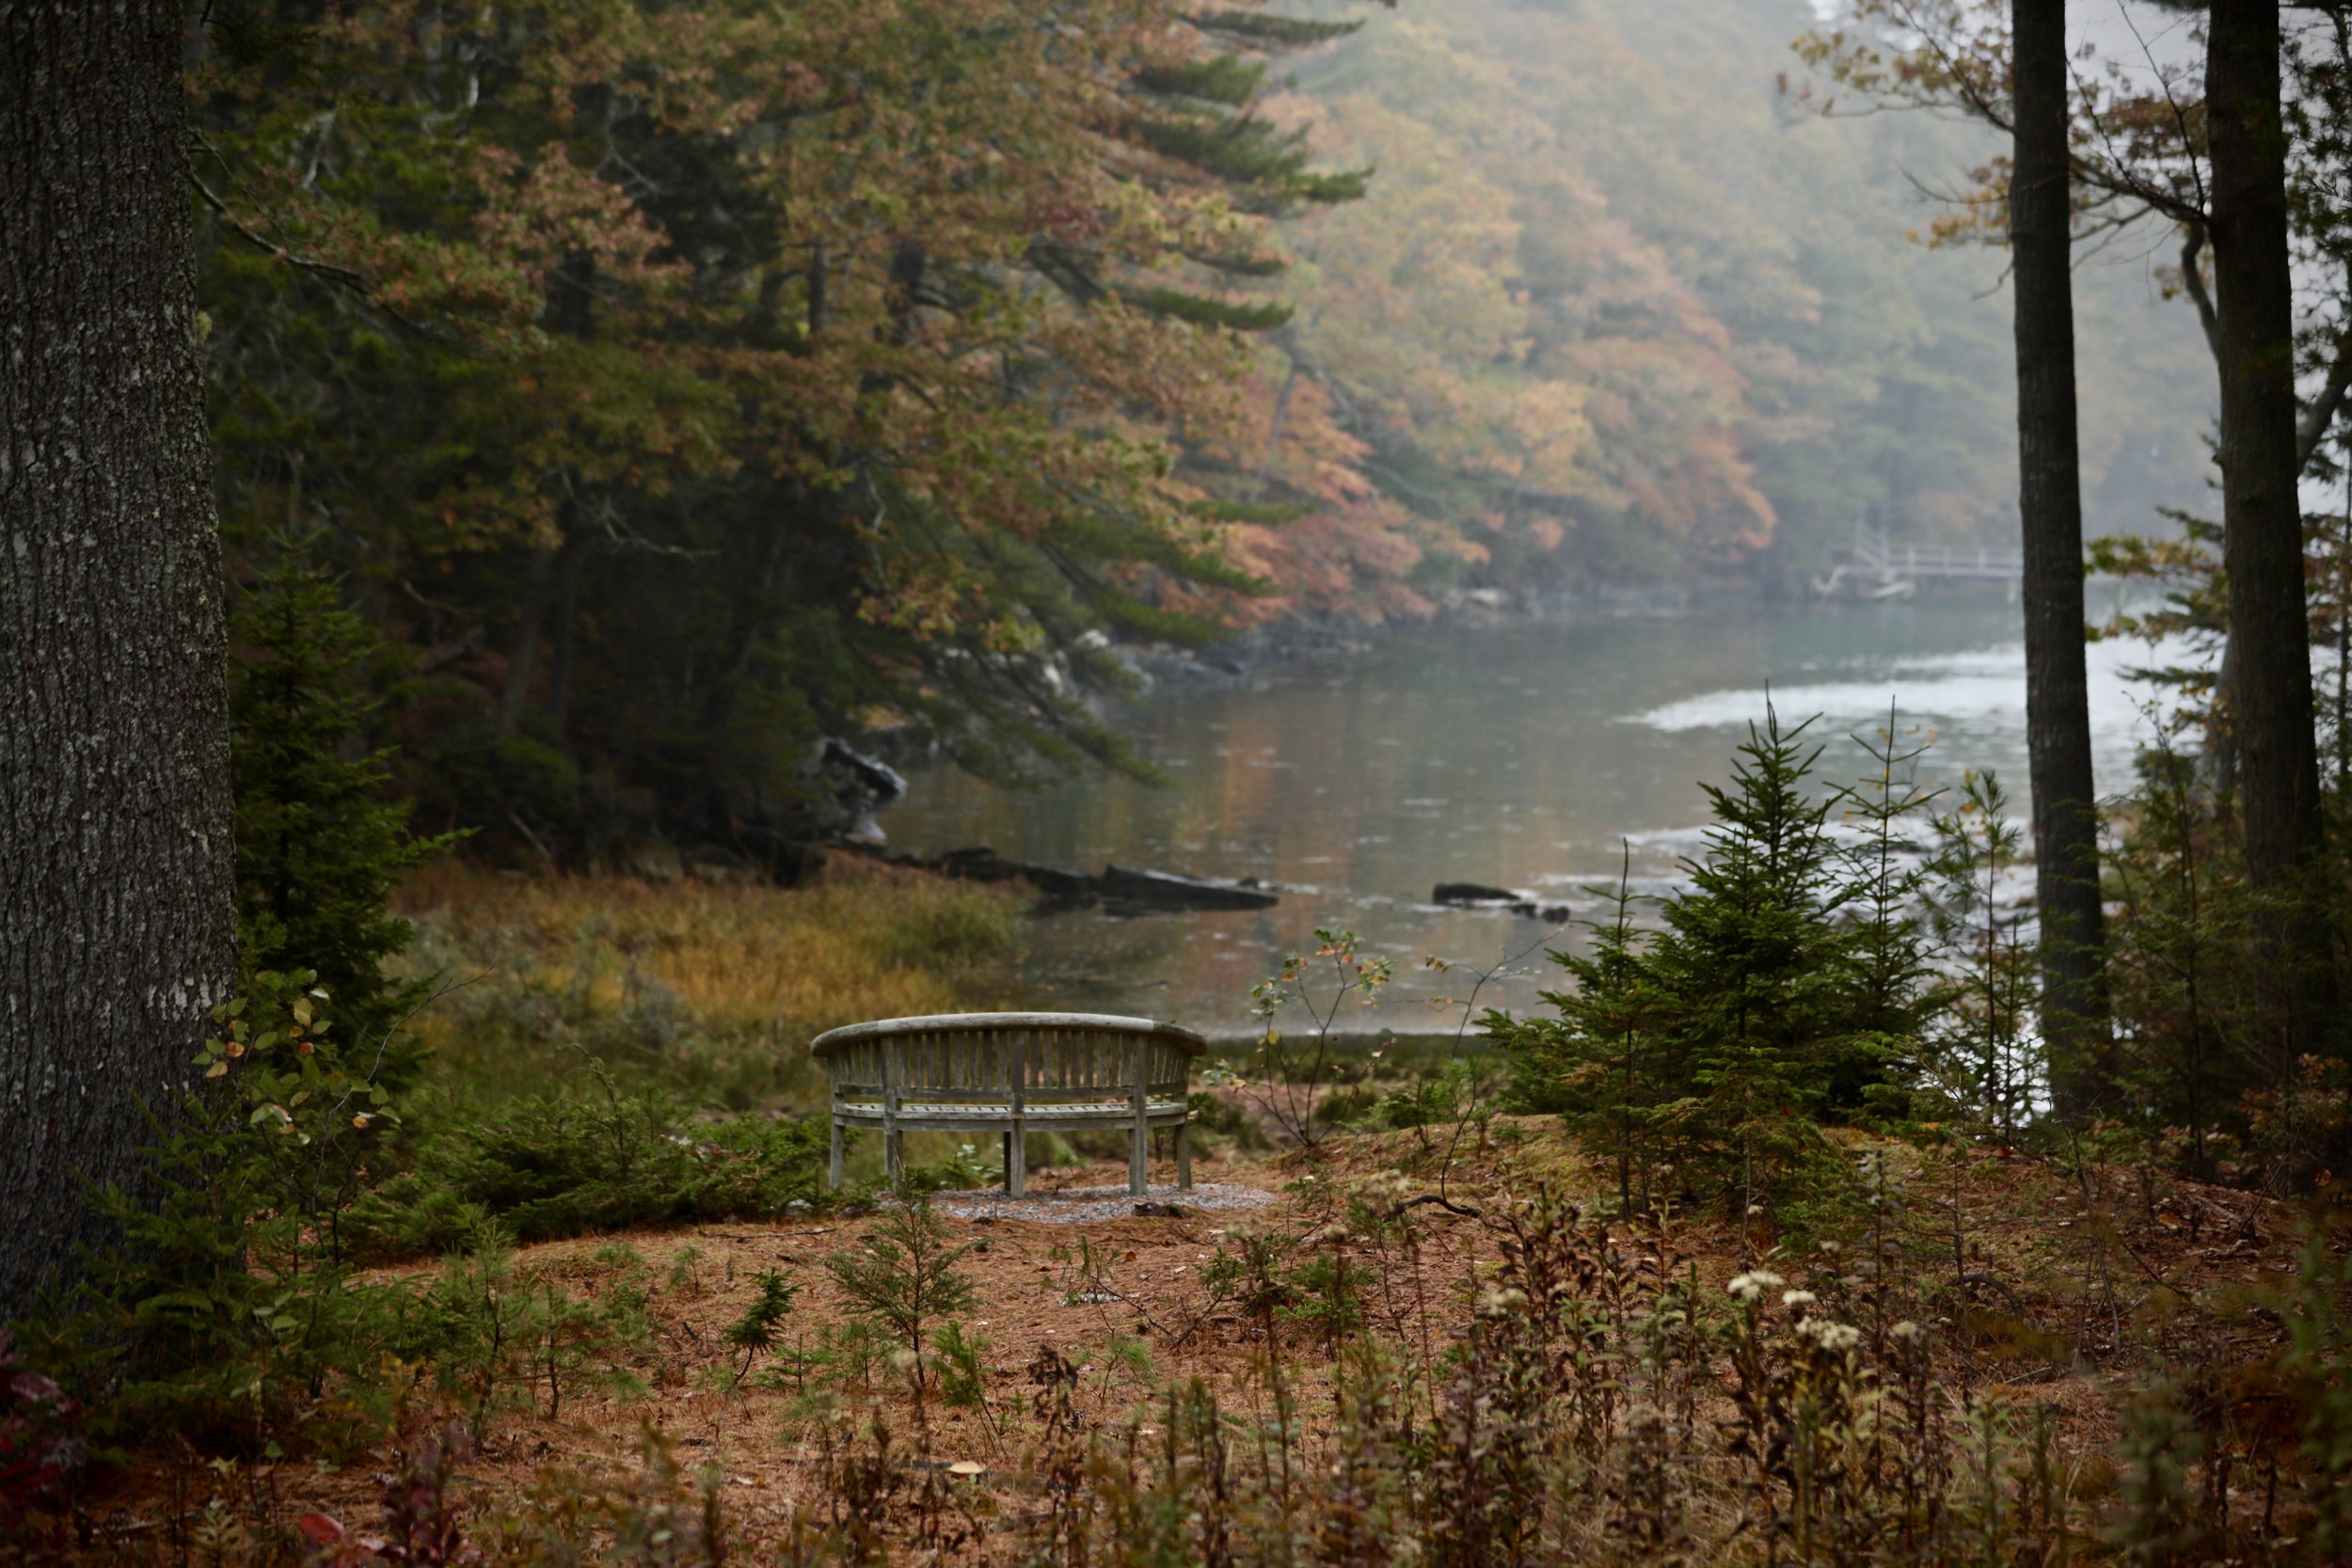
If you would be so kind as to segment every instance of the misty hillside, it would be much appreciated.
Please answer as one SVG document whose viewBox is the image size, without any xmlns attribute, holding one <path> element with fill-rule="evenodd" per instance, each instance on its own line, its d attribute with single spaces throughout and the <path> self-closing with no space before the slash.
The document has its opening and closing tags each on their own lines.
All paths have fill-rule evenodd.
<svg viewBox="0 0 2352 1568">
<path fill-rule="evenodd" d="M 1806 75 L 1788 45 L 1814 24 L 1800 0 L 1709 6 L 1635 0 L 1464 0 L 1373 13 L 1359 32 L 1296 64 L 1295 113 L 1335 164 L 1378 169 L 1369 198 L 1302 223 L 1299 346 L 1349 386 L 1391 493 L 1409 507 L 1479 515 L 1501 579 L 1522 554 L 1546 577 L 1653 578 L 1740 562 L 1753 548 L 1808 564 L 1849 539 L 1857 514 L 1919 540 L 2013 538 L 2015 438 L 2005 249 L 1980 241 L 1930 248 L 1919 240 L 1999 148 L 1991 132 L 1919 114 L 1795 100 Z M 2163 529 L 2153 509 L 2203 502 L 2215 372 L 2186 302 L 2162 298 L 2156 272 L 2174 248 L 2153 230 L 2077 257 L 2086 526 L 2093 532 Z"/>
</svg>

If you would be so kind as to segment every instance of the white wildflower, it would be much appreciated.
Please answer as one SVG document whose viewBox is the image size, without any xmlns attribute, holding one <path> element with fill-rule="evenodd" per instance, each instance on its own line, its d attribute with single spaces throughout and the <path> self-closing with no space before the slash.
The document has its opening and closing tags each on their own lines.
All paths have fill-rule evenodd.
<svg viewBox="0 0 2352 1568">
<path fill-rule="evenodd" d="M 1803 1290 L 1791 1290 L 1784 1292 L 1781 1298 L 1782 1306 L 1790 1308 L 1810 1306 L 1816 1303 L 1819 1298 L 1815 1292 Z"/>
<path fill-rule="evenodd" d="M 1781 1276 L 1765 1270 L 1756 1270 L 1737 1275 L 1727 1286 L 1727 1292 L 1746 1301 L 1754 1301 L 1769 1289 L 1779 1287 L 1785 1283 Z"/>
<path fill-rule="evenodd" d="M 1842 1355 L 1851 1353 L 1858 1347 L 1861 1337 L 1859 1328 L 1823 1319 L 1809 1319 L 1796 1325 L 1795 1332 L 1810 1339 L 1824 1353 Z"/>
</svg>

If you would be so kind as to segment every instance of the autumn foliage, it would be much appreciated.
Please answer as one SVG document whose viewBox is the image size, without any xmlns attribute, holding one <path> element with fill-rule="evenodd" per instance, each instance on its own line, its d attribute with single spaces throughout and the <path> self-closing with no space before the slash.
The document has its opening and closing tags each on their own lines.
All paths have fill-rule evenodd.
<svg viewBox="0 0 2352 1568">
<path fill-rule="evenodd" d="M 1464 586 L 1537 596 L 1820 559 L 1862 514 L 1963 537 L 2006 518 L 2002 323 L 1962 261 L 1894 254 L 1896 147 L 1783 102 L 1753 65 L 1794 32 L 1760 12 L 1703 39 L 1641 7 L 1569 15 L 1476 2 L 1317 23 L 1181 0 L 538 1 L 485 10 L 282 0 L 213 11 L 192 72 L 207 339 L 225 516 L 250 577 L 289 533 L 312 537 L 397 652 L 379 682 L 422 826 L 471 826 L 519 854 L 594 859 L 656 832 L 772 860 L 810 831 L 807 754 L 815 736 L 894 734 L 997 776 L 1137 762 L 1086 699 L 1130 679 L 1122 647 L 1205 642 L 1239 627 L 1305 616 L 1375 621 L 1425 614 Z M 2139 406 L 2159 378 L 2136 373 L 2085 395 L 2092 467 L 2149 438 L 2194 458 L 2193 410 Z"/>
</svg>

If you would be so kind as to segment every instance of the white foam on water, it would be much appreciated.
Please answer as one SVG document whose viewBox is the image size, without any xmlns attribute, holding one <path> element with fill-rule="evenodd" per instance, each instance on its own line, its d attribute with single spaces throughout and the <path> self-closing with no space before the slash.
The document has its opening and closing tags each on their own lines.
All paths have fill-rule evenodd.
<svg viewBox="0 0 2352 1568">
<path fill-rule="evenodd" d="M 1670 733 L 1717 727 L 1737 732 L 1762 717 L 1768 698 L 1787 723 L 1820 715 L 1813 733 L 1824 739 L 1884 726 L 1891 702 L 1899 727 L 1962 725 L 1976 736 L 2023 748 L 2025 741 L 2024 646 L 2022 641 L 1937 657 L 1889 660 L 1881 668 L 1835 679 L 1813 679 L 1766 687 L 1724 688 L 1681 699 L 1617 721 Z M 2158 737 L 2147 706 L 2162 693 L 2128 676 L 2137 668 L 2197 665 L 2201 657 L 2182 639 L 2113 641 L 2092 643 L 2087 649 L 2092 745 L 2104 784 L 2120 785 L 2137 751 Z"/>
</svg>

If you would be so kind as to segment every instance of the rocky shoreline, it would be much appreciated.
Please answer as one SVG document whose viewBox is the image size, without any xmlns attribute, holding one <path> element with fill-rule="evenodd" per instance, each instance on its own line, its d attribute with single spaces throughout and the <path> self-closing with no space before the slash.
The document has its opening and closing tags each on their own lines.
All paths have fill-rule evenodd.
<svg viewBox="0 0 2352 1568">
<path fill-rule="evenodd" d="M 1349 657 L 1369 653 L 1393 638 L 1429 630 L 1494 629 L 1528 626 L 1570 626 L 1630 619 L 1669 618 L 1756 604 L 1767 594 L 1754 580 L 1734 579 L 1620 588 L 1590 587 L 1567 591 L 1518 594 L 1497 588 L 1451 589 L 1430 595 L 1431 614 L 1376 622 L 1343 615 L 1298 615 L 1241 631 L 1229 640 L 1200 650 L 1167 644 L 1115 644 L 1113 651 L 1145 687 L 1231 684 L 1249 679 L 1272 666 L 1303 660 Z"/>
<path fill-rule="evenodd" d="M 1310 659 L 1346 657 L 1370 653 L 1391 639 L 1418 632 L 1676 617 L 1756 603 L 1763 592 L 1754 580 L 1688 582 L 1640 588 L 1516 594 L 1491 588 L 1447 590 L 1434 596 L 1428 616 L 1375 623 L 1343 615 L 1298 616 L 1246 630 L 1213 647 L 1196 650 L 1165 643 L 1108 645 L 1136 683 L 1130 699 L 1149 696 L 1155 689 L 1242 685 L 1277 665 Z M 826 774 L 864 831 L 829 840 L 827 847 L 861 852 L 900 866 L 973 881 L 1026 883 L 1047 909 L 1098 908 L 1113 915 L 1272 908 L 1283 889 L 1250 879 L 1231 880 L 1107 863 L 1100 873 L 1009 858 L 991 847 L 974 846 L 930 856 L 887 847 L 868 811 L 882 811 L 910 785 L 895 768 L 830 739 L 825 749 Z M 1545 904 L 1525 891 L 1448 882 L 1433 889 L 1432 903 L 1494 909 L 1558 924 L 1570 918 L 1566 904 Z"/>
</svg>

